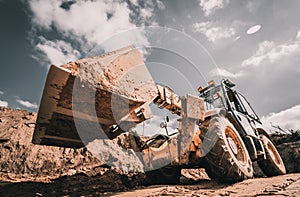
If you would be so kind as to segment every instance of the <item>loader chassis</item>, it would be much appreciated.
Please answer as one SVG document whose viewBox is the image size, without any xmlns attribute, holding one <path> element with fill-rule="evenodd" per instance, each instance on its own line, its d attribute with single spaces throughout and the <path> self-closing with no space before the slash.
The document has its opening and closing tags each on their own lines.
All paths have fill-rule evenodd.
<svg viewBox="0 0 300 197">
<path fill-rule="evenodd" d="M 119 137 L 123 132 L 129 145 L 125 147 L 141 153 L 141 160 L 144 164 L 146 171 L 156 169 L 155 163 L 165 160 L 169 161 L 168 166 L 152 171 L 153 177 L 156 172 L 166 176 L 166 180 L 174 183 L 174 177 L 178 177 L 181 167 L 190 168 L 205 167 L 211 177 L 231 181 L 239 181 L 253 176 L 252 162 L 257 160 L 265 168 L 270 164 L 272 171 L 264 170 L 267 175 L 285 174 L 284 165 L 276 149 L 271 142 L 266 138 L 267 134 L 262 128 L 261 122 L 245 98 L 233 89 L 234 84 L 228 80 L 222 80 L 218 86 L 213 82 L 209 82 L 209 86 L 198 89 L 199 95 L 178 96 L 168 87 L 154 83 L 142 59 L 142 54 L 131 46 L 96 57 L 83 59 L 76 62 L 71 62 L 60 67 L 52 65 L 49 71 L 45 85 L 32 142 L 36 144 L 76 148 L 82 147 L 96 139 L 113 139 Z M 135 126 L 153 117 L 150 107 L 151 102 L 159 108 L 170 111 L 178 116 L 178 128 L 170 136 L 166 126 L 168 121 L 164 121 L 161 126 L 166 128 L 166 135 L 159 135 L 143 141 L 141 137 L 134 134 Z M 144 73 L 144 78 L 128 75 L 125 81 L 119 82 L 119 79 L 132 69 L 133 71 L 138 64 Z M 84 136 L 80 135 L 78 128 L 75 124 L 76 120 L 84 123 Z M 101 132 L 91 126 L 96 124 L 101 126 Z M 171 176 L 172 169 L 176 169 L 175 176 Z M 74 93 L 79 95 L 79 100 L 74 97 Z M 95 110 L 97 117 L 92 116 Z M 134 86 L 139 83 L 139 87 Z"/>
</svg>

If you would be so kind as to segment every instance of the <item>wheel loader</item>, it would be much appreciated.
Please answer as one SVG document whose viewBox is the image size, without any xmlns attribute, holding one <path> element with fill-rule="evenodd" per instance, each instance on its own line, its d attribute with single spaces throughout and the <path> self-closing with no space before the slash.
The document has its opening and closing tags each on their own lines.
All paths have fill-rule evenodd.
<svg viewBox="0 0 300 197">
<path fill-rule="evenodd" d="M 228 79 L 224 79 L 218 84 L 211 80 L 205 88 L 198 87 L 198 95 L 187 95 L 179 96 L 170 88 L 154 82 L 143 61 L 142 52 L 130 46 L 95 57 L 86 58 L 60 66 L 51 65 L 46 81 L 40 105 L 32 142 L 35 144 L 75 148 L 80 148 L 88 145 L 97 139 L 108 140 L 123 139 L 123 143 L 114 143 L 114 147 L 133 151 L 144 166 L 144 170 L 149 179 L 157 183 L 178 183 L 180 176 L 180 169 L 185 168 L 205 168 L 208 175 L 221 181 L 232 182 L 239 181 L 253 177 L 253 169 L 252 162 L 257 162 L 264 173 L 268 176 L 282 175 L 286 173 L 284 164 L 276 148 L 270 140 L 267 132 L 263 129 L 261 121 L 252 108 L 246 98 L 234 89 L 235 84 Z M 137 133 L 135 129 L 138 125 L 153 117 L 150 105 L 154 105 L 163 110 L 166 110 L 177 116 L 178 127 L 171 132 L 168 128 L 169 117 L 165 117 L 160 126 L 165 129 L 166 134 L 159 134 L 146 138 Z"/>
</svg>

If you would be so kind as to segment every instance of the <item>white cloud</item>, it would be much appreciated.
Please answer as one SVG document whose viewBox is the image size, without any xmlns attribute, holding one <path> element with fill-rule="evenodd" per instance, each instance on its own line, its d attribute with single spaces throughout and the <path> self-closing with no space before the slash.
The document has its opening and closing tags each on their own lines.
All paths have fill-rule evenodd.
<svg viewBox="0 0 300 197">
<path fill-rule="evenodd" d="M 256 50 L 253 51 L 253 55 L 249 56 L 240 62 L 235 64 L 234 71 L 238 72 L 243 69 L 245 75 L 242 77 L 237 79 L 238 83 L 242 84 L 241 88 L 253 101 L 259 114 L 265 115 L 277 109 L 282 109 L 286 108 L 287 104 L 294 105 L 299 103 L 299 91 L 295 91 L 300 81 L 299 73 L 300 74 L 299 60 L 300 48 L 300 39 L 297 39 L 298 31 L 294 31 L 294 38 L 281 43 L 278 43 L 274 41 L 264 41 L 259 44 Z"/>
<path fill-rule="evenodd" d="M 281 111 L 277 113 L 270 113 L 269 115 L 262 117 L 262 120 L 265 125 L 265 126 L 269 131 L 273 131 L 275 130 L 271 125 L 279 126 L 284 129 L 287 130 L 292 129 L 296 130 L 300 129 L 300 105 L 296 105 L 288 109 Z"/>
<path fill-rule="evenodd" d="M 157 5 L 160 10 L 165 10 L 166 8 L 162 1 L 157 1 Z"/>
<path fill-rule="evenodd" d="M 272 50 L 274 48 L 275 44 L 274 42 L 268 41 L 264 41 L 260 43 L 257 50 L 254 55 L 247 59 L 242 62 L 242 66 L 247 66 L 251 65 L 256 66 L 260 64 L 267 56 L 268 52 Z"/>
<path fill-rule="evenodd" d="M 108 0 L 104 1 L 82 0 L 78 0 L 66 9 L 61 7 L 62 1 L 58 0 L 47 1 L 37 0 L 29 0 L 29 8 L 32 13 L 32 23 L 36 33 L 46 31 L 50 32 L 54 30 L 62 34 L 64 39 L 67 38 L 72 45 L 76 43 L 77 49 L 84 55 L 89 52 L 92 46 L 96 48 L 100 46 L 101 49 L 108 51 L 130 45 L 134 44 L 140 46 L 147 45 L 148 41 L 142 33 L 134 34 L 130 36 L 122 34 L 122 36 L 116 36 L 118 33 L 133 29 L 137 26 L 156 24 L 152 16 L 155 9 L 165 9 L 164 4 L 159 0 L 155 0 L 140 2 L 133 0 L 131 2 Z M 37 41 L 37 35 L 31 38 L 36 48 L 44 54 L 51 63 L 57 64 L 61 64 L 78 57 L 78 53 L 73 50 L 71 45 L 60 40 L 51 40 L 46 37 Z M 129 9 L 129 4 L 134 5 L 134 10 Z M 113 37 L 115 39 L 105 42 L 105 41 Z M 38 55 L 33 56 L 35 59 Z"/>
<path fill-rule="evenodd" d="M 4 107 L 8 107 L 8 103 L 9 102 L 5 101 L 0 100 L 0 106 Z"/>
<path fill-rule="evenodd" d="M 8 107 L 8 102 L 6 101 L 0 100 L 0 106 L 4 107 Z M 0 95 L 3 95 L 5 93 L 2 91 L 0 91 Z"/>
<path fill-rule="evenodd" d="M 133 5 L 138 6 L 139 4 L 138 5 L 138 0 L 130 0 L 130 1 Z"/>
<path fill-rule="evenodd" d="M 235 29 L 231 27 L 214 26 L 212 22 L 202 22 L 198 23 L 194 23 L 193 26 L 194 31 L 202 34 L 205 35 L 210 42 L 215 42 L 218 40 L 226 38 L 229 38 L 236 34 Z"/>
<path fill-rule="evenodd" d="M 291 57 L 292 56 L 299 53 L 300 51 L 300 36 L 299 31 L 295 40 L 291 42 L 278 45 L 275 45 L 275 43 L 271 41 L 264 41 L 260 43 L 258 48 L 254 55 L 247 59 L 242 62 L 242 66 L 258 66 L 265 62 L 273 63 L 283 58 Z"/>
<path fill-rule="evenodd" d="M 40 41 L 36 46 L 36 48 L 44 54 L 49 62 L 52 64 L 59 65 L 64 64 L 70 61 L 74 61 L 80 57 L 80 52 L 72 48 L 71 44 L 64 42 L 66 41 L 59 40 L 55 40 L 53 41 L 47 40 L 43 37 L 40 37 Z"/>
<path fill-rule="evenodd" d="M 215 69 L 214 69 L 209 73 L 212 77 L 219 76 L 227 78 L 236 78 L 240 77 L 244 75 L 244 72 L 242 71 L 237 72 L 239 73 L 235 73 L 229 72 L 230 71 L 223 69 L 217 68 Z"/>
<path fill-rule="evenodd" d="M 148 18 L 152 16 L 152 10 L 147 9 L 143 8 L 142 10 L 141 8 L 141 13 L 144 17 Z"/>
<path fill-rule="evenodd" d="M 126 2 L 119 2 L 110 0 L 106 1 L 86 1 L 80 0 L 75 3 L 67 10 L 60 8 L 61 1 L 56 0 L 52 1 L 30 0 L 30 8 L 33 13 L 33 23 L 38 27 L 46 29 L 51 29 L 53 26 L 66 36 L 79 40 L 85 39 L 89 42 L 99 44 L 113 35 L 121 31 L 135 28 L 136 26 L 131 20 L 130 15 L 131 13 Z M 146 7 L 140 9 L 140 15 L 145 19 L 152 17 L 153 7 L 153 3 L 148 2 Z M 137 5 L 139 4 L 133 0 L 133 4 Z"/>
<path fill-rule="evenodd" d="M 223 8 L 227 5 L 228 5 L 229 1 L 230 0 L 200 0 L 200 3 L 199 3 L 202 8 L 202 9 L 204 12 L 205 16 L 208 16 L 215 12 L 217 10 Z"/>
<path fill-rule="evenodd" d="M 300 30 L 299 30 L 296 37 L 297 40 L 300 40 Z"/>
<path fill-rule="evenodd" d="M 54 25 L 60 31 L 68 34 L 72 33 L 78 36 L 82 36 L 87 37 L 92 40 L 104 39 L 108 36 L 114 33 L 116 30 L 125 28 L 132 27 L 132 25 L 129 21 L 129 11 L 125 3 L 121 3 L 101 1 L 79 1 L 71 6 L 69 10 L 62 9 L 60 6 L 62 2 L 57 0 L 51 1 L 31 0 L 29 4 L 32 11 L 34 15 L 32 21 L 37 25 L 42 28 L 51 29 L 51 25 Z M 111 19 L 106 15 L 109 13 L 111 14 Z"/>
<path fill-rule="evenodd" d="M 38 106 L 36 102 L 32 103 L 29 101 L 18 99 L 15 101 L 17 102 L 23 106 L 25 106 L 25 107 L 34 109 L 38 108 Z"/>
<path fill-rule="evenodd" d="M 96 43 L 100 43 L 112 35 L 121 30 L 135 27 L 130 21 L 128 8 L 126 3 L 111 2 L 107 3 L 104 1 L 79 1 L 71 6 L 69 10 L 62 9 L 60 6 L 61 2 L 57 0 L 56 1 L 52 1 L 30 0 L 30 7 L 34 15 L 32 20 L 39 28 L 51 29 L 52 24 L 57 30 L 67 36 L 72 37 L 75 39 L 84 39 L 90 42 Z M 111 17 L 108 17 L 109 13 Z"/>
</svg>

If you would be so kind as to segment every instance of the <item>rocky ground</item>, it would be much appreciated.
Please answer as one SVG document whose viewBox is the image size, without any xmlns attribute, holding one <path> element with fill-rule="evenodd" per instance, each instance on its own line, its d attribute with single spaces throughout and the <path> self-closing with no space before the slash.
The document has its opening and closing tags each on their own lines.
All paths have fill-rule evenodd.
<svg viewBox="0 0 300 197">
<path fill-rule="evenodd" d="M 52 196 L 65 195 L 72 193 L 80 194 L 83 193 L 96 194 L 114 191 L 122 191 L 140 184 L 144 175 L 135 173 L 129 174 L 125 174 L 117 170 L 108 167 L 85 148 L 78 149 L 64 148 L 36 145 L 32 144 L 31 141 L 36 119 L 36 114 L 22 110 L 16 110 L 0 107 L 0 193 L 3 197 L 3 191 L 6 191 L 4 196 L 13 196 L 17 195 L 24 196 L 33 196 L 37 193 L 47 194 Z"/>
<path fill-rule="evenodd" d="M 160 186 L 151 186 L 146 188 L 138 189 L 131 191 L 119 193 L 115 193 L 111 196 L 125 197 L 136 196 L 154 197 L 159 196 L 193 196 L 197 197 L 212 196 L 295 196 L 295 197 L 300 195 L 300 174 L 289 174 L 270 178 L 259 178 L 246 180 L 232 185 L 221 184 L 215 181 L 207 180 L 201 180 L 192 184 L 185 185 L 183 184 L 174 186 L 170 185 Z"/>
<path fill-rule="evenodd" d="M 283 135 L 277 134 L 272 137 L 278 148 L 284 160 L 288 173 L 295 173 L 282 176 L 269 178 L 260 178 L 248 180 L 231 185 L 226 185 L 210 180 L 203 169 L 193 170 L 182 170 L 181 184 L 174 186 L 143 186 L 145 182 L 145 176 L 141 173 L 127 173 L 121 172 L 113 168 L 109 168 L 101 161 L 85 148 L 78 149 L 62 148 L 46 146 L 33 145 L 31 141 L 36 119 L 36 114 L 22 110 L 16 110 L 0 107 L 0 196 L 62 196 L 66 195 L 75 196 L 93 196 L 108 195 L 137 196 L 210 196 L 214 195 L 225 196 L 239 196 L 243 195 L 258 196 L 262 195 L 293 196 L 299 195 L 300 187 L 299 185 L 300 173 L 300 138 L 297 132 L 291 135 Z"/>
</svg>

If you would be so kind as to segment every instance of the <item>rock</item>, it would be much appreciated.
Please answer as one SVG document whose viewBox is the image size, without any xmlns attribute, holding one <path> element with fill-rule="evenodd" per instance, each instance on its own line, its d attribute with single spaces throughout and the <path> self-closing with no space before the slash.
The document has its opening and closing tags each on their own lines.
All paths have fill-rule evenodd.
<svg viewBox="0 0 300 197">
<path fill-rule="evenodd" d="M 204 180 L 202 179 L 208 180 L 210 179 L 206 173 L 204 168 L 200 168 L 198 169 L 182 169 L 181 172 L 182 178 L 181 176 L 181 181 L 182 183 L 186 183 L 195 181 Z"/>
<path fill-rule="evenodd" d="M 76 174 L 76 170 L 72 169 L 70 169 L 67 173 L 67 175 L 71 176 Z"/>
</svg>

